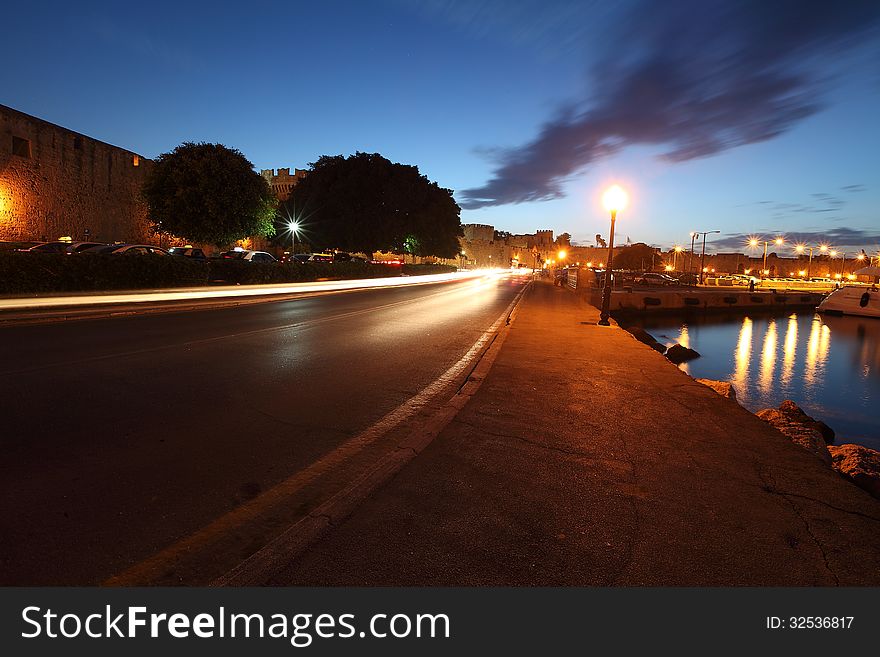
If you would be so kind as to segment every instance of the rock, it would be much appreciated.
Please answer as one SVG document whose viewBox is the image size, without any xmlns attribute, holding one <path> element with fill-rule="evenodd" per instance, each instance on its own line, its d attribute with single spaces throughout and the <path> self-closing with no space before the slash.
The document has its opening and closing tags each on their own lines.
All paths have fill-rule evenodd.
<svg viewBox="0 0 880 657">
<path fill-rule="evenodd" d="M 694 350 L 684 347 L 679 344 L 675 344 L 667 349 L 665 355 L 673 363 L 678 364 L 695 359 L 700 357 L 700 354 Z"/>
<path fill-rule="evenodd" d="M 832 457 L 832 467 L 840 474 L 876 498 L 880 498 L 880 452 L 855 444 L 845 444 L 837 446 L 829 446 L 828 449 Z"/>
<path fill-rule="evenodd" d="M 709 387 L 722 396 L 729 399 L 736 401 L 736 392 L 734 387 L 729 382 L 707 379 L 697 378 L 697 382 Z"/>
<path fill-rule="evenodd" d="M 662 354 L 666 351 L 666 346 L 660 343 L 646 331 L 638 327 L 632 326 L 625 329 L 632 334 L 636 339 Z"/>
<path fill-rule="evenodd" d="M 808 426 L 791 415 L 776 409 L 768 409 L 759 410 L 756 415 L 771 425 L 794 442 L 817 456 L 828 465 L 832 465 L 832 459 L 823 437 L 816 429 Z"/>
<path fill-rule="evenodd" d="M 818 421 L 808 415 L 794 402 L 790 400 L 785 400 L 780 405 L 779 410 L 792 421 L 798 422 L 818 431 L 828 445 L 833 443 L 835 438 L 835 433 L 828 425 L 821 421 Z"/>
</svg>

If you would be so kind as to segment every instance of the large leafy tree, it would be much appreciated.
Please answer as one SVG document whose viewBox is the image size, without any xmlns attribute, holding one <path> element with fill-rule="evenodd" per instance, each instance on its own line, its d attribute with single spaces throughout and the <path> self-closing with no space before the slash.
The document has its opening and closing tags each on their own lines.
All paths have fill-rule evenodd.
<svg viewBox="0 0 880 657">
<path fill-rule="evenodd" d="M 280 235 L 289 216 L 300 219 L 309 241 L 317 246 L 369 253 L 380 250 L 388 250 L 422 256 L 456 257 L 459 251 L 458 237 L 462 234 L 459 207 L 453 199 L 451 190 L 442 188 L 419 173 L 417 166 L 393 163 L 380 155 L 359 152 L 351 156 L 323 156 L 311 165 L 310 171 L 296 186 L 281 215 Z"/>
<path fill-rule="evenodd" d="M 613 263 L 613 269 L 632 270 L 638 270 L 651 269 L 655 261 L 658 257 L 659 249 L 654 248 L 642 243 L 637 243 L 623 249 L 614 256 Z"/>
<path fill-rule="evenodd" d="M 163 153 L 156 160 L 143 188 L 154 230 L 168 232 L 190 240 L 222 246 L 253 235 L 271 235 L 274 231 L 273 221 L 275 214 L 276 201 L 266 180 L 253 170 L 253 166 L 239 151 L 219 144 L 185 142 L 169 153 Z"/>
</svg>

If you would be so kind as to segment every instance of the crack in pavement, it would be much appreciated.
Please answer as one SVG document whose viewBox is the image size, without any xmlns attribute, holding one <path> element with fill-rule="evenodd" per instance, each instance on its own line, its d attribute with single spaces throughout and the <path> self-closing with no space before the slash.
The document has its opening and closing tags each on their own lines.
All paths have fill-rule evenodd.
<svg viewBox="0 0 880 657">
<path fill-rule="evenodd" d="M 769 482 L 765 476 L 764 470 L 758 463 L 757 473 L 760 479 L 764 482 L 765 486 L 764 490 L 771 494 L 778 495 L 788 503 L 795 514 L 801 521 L 807 533 L 813 541 L 820 553 L 822 557 L 825 568 L 832 578 L 835 586 L 840 586 L 840 580 L 838 576 L 831 567 L 825 548 L 814 533 L 810 524 L 796 504 L 786 495 L 777 489 L 776 482 L 771 470 L 767 467 L 766 475 L 770 480 Z"/>
<path fill-rule="evenodd" d="M 632 463 L 625 459 L 619 459 L 607 457 L 600 457 L 590 453 L 558 447 L 540 443 L 536 441 L 520 436 L 497 432 L 489 431 L 470 422 L 462 420 L 456 419 L 453 422 L 470 427 L 475 430 L 486 435 L 502 438 L 509 438 L 529 444 L 544 450 L 582 457 L 592 461 L 604 461 L 626 463 L 632 467 Z"/>
</svg>

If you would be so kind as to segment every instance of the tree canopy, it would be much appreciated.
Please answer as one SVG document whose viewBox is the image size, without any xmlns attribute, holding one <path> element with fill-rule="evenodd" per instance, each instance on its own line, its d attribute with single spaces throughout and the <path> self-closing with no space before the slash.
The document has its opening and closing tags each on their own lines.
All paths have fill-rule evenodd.
<svg viewBox="0 0 880 657">
<path fill-rule="evenodd" d="M 654 263 L 654 259 L 657 255 L 659 250 L 642 243 L 636 243 L 621 250 L 614 256 L 613 263 L 613 269 L 623 269 L 636 270 L 651 269 Z"/>
<path fill-rule="evenodd" d="M 253 166 L 239 151 L 219 144 L 185 142 L 169 153 L 163 153 L 157 159 L 144 184 L 143 193 L 148 205 L 148 216 L 157 232 L 167 232 L 190 240 L 222 246 L 250 236 L 273 234 L 276 202 L 267 181 L 253 170 Z"/>
<path fill-rule="evenodd" d="M 453 199 L 451 190 L 440 187 L 420 173 L 416 166 L 393 163 L 380 155 L 359 152 L 351 156 L 323 156 L 313 163 L 305 177 L 297 183 L 282 213 L 284 217 L 278 225 L 279 233 L 284 231 L 287 217 L 299 219 L 304 231 L 304 239 L 321 248 L 334 248 L 367 253 L 384 250 L 421 256 L 456 257 L 460 250 L 458 238 L 462 233 L 459 207 Z"/>
</svg>

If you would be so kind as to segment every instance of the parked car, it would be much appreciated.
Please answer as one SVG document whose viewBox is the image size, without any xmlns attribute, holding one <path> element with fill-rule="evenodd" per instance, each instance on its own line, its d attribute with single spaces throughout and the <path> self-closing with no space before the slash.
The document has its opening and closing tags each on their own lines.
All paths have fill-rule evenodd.
<svg viewBox="0 0 880 657">
<path fill-rule="evenodd" d="M 312 253 L 308 259 L 308 262 L 334 262 L 334 255 L 327 253 Z"/>
<path fill-rule="evenodd" d="M 205 254 L 202 249 L 189 246 L 185 246 L 181 247 L 172 247 L 168 250 L 170 255 L 181 257 L 185 257 L 197 260 L 203 261 L 207 259 Z"/>
<path fill-rule="evenodd" d="M 208 258 L 203 250 L 188 246 L 173 246 L 168 250 L 168 254 L 184 258 L 191 258 L 194 260 L 207 260 Z"/>
<path fill-rule="evenodd" d="M 19 251 L 31 253 L 64 253 L 68 254 L 81 252 L 87 249 L 98 246 L 106 246 L 106 244 L 98 242 L 78 241 L 53 241 L 49 242 L 39 243 L 29 248 L 19 249 Z"/>
<path fill-rule="evenodd" d="M 250 250 L 241 250 L 235 249 L 233 250 L 221 253 L 220 257 L 223 259 L 236 260 L 240 260 L 250 262 L 260 262 L 264 263 L 271 262 L 277 262 L 276 258 L 267 252 Z"/>
<path fill-rule="evenodd" d="M 84 250 L 80 253 L 94 255 L 149 255 L 168 256 L 169 252 L 163 248 L 152 245 L 136 244 L 114 244 L 112 245 L 99 245 Z"/>
<path fill-rule="evenodd" d="M 678 281 L 670 276 L 658 273 L 649 272 L 643 274 L 637 278 L 636 282 L 640 285 L 657 286 L 666 286 L 677 285 Z"/>
</svg>

